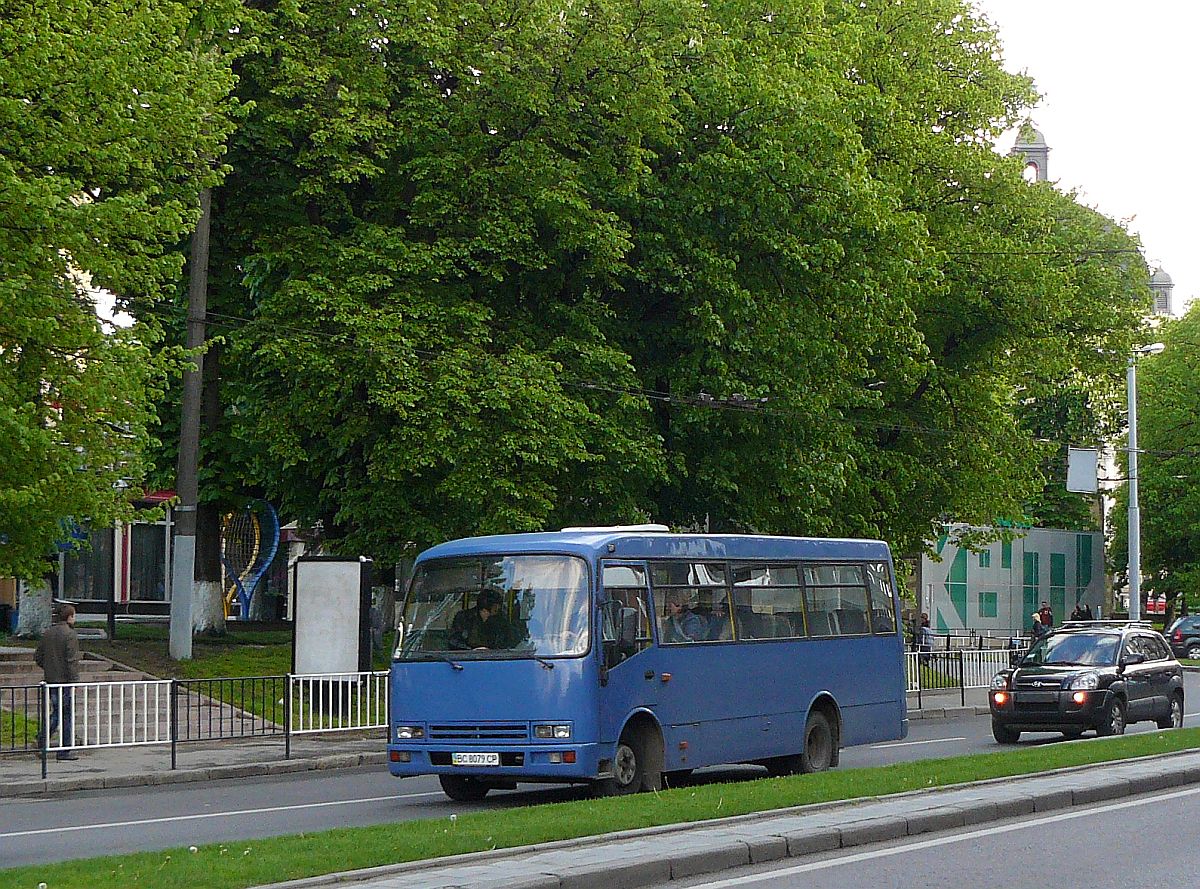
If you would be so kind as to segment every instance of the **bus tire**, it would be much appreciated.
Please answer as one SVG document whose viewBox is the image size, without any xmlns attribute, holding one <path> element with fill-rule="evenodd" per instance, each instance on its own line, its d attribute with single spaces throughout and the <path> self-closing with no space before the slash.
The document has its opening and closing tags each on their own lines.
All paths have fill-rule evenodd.
<svg viewBox="0 0 1200 889">
<path fill-rule="evenodd" d="M 595 781 L 592 786 L 593 794 L 600 797 L 632 794 L 641 791 L 646 778 L 646 767 L 647 751 L 645 743 L 640 733 L 627 733 L 622 735 L 615 751 L 611 768 L 612 776 Z"/>
<path fill-rule="evenodd" d="M 488 793 L 491 787 L 480 779 L 466 776 L 448 775 L 439 775 L 439 779 L 443 792 L 452 800 L 462 802 L 473 802 L 482 800 Z"/>
<path fill-rule="evenodd" d="M 814 710 L 809 714 L 804 731 L 804 750 L 799 756 L 800 771 L 804 773 L 822 772 L 828 770 L 835 762 L 835 745 L 833 729 L 826 715 L 818 710 Z"/>
</svg>

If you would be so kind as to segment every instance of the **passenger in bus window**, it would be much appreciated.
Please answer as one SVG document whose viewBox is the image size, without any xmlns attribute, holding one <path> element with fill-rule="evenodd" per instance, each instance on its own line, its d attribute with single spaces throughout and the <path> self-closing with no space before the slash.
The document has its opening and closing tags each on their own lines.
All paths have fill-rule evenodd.
<svg viewBox="0 0 1200 889">
<path fill-rule="evenodd" d="M 692 642 L 704 639 L 706 634 L 706 626 L 702 618 L 690 610 L 685 592 L 678 590 L 671 590 L 666 594 L 664 618 L 661 629 L 662 641 L 668 643 Z"/>
<path fill-rule="evenodd" d="M 728 613 L 728 607 L 726 599 L 722 596 L 714 601 L 712 612 L 710 617 L 706 639 L 710 641 L 727 641 L 732 639 L 732 628 Z"/>
</svg>

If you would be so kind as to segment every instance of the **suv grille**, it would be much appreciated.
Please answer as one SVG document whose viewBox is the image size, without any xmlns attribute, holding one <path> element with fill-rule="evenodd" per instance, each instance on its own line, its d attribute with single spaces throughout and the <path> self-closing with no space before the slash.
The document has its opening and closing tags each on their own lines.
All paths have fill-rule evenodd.
<svg viewBox="0 0 1200 889">
<path fill-rule="evenodd" d="M 527 740 L 529 736 L 529 726 L 524 723 L 450 723 L 446 724 L 433 724 L 429 725 L 428 738 L 432 740 L 478 741 L 494 740 L 517 741 Z"/>
<path fill-rule="evenodd" d="M 1042 713 L 1055 712 L 1059 709 L 1056 701 L 1024 701 L 1017 697 L 1015 704 L 1015 709 L 1017 712 L 1032 713 Z"/>
<path fill-rule="evenodd" d="M 1018 675 L 1016 684 L 1016 688 L 1024 690 L 1047 691 L 1055 691 L 1062 688 L 1063 682 L 1061 679 L 1040 676 L 1031 678 L 1022 677 Z"/>
</svg>

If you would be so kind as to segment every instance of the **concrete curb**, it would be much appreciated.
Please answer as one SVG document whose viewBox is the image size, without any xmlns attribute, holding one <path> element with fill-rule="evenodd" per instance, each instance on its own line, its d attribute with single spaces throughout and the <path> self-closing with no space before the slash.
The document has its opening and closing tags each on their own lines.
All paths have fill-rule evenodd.
<svg viewBox="0 0 1200 889">
<path fill-rule="evenodd" d="M 1106 774 L 1109 770 L 1134 770 L 1196 754 L 1189 750 L 1155 756 L 1065 768 L 1027 776 L 1009 777 L 879 797 L 823 803 L 709 821 L 645 828 L 608 834 L 323 875 L 270 884 L 258 889 L 312 889 L 386 879 L 404 878 L 407 885 L 426 887 L 473 886 L 512 889 L 630 889 L 755 864 L 948 830 L 1112 800 L 1200 783 L 1200 765 L 1136 775 Z M 571 852 L 593 851 L 590 864 L 579 855 L 558 856 L 563 863 L 537 863 L 536 858 Z M 989 791 L 984 797 L 946 803 L 946 799 L 976 789 Z M 663 834 L 695 832 L 666 844 L 652 841 Z M 1036 781 L 1053 785 L 1042 788 L 1021 787 Z M 456 870 L 456 874 L 443 879 L 435 872 Z M 499 873 L 499 861 L 513 865 Z"/>
<path fill-rule="evenodd" d="M 54 778 L 0 783 L 0 799 L 104 789 L 173 784 L 270 775 L 317 770 L 339 769 L 386 765 L 386 752 L 373 753 L 344 753 L 277 761 L 148 772 L 149 773 L 73 778 Z"/>
<path fill-rule="evenodd" d="M 988 706 L 977 706 L 912 709 L 908 710 L 908 717 L 910 721 L 916 720 L 945 719 L 982 715 L 987 715 L 991 712 Z"/>
</svg>

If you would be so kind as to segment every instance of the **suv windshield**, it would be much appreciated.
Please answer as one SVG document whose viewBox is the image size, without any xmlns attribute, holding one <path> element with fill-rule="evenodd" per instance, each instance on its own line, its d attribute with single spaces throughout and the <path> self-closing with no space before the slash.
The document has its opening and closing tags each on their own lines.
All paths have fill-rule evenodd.
<svg viewBox="0 0 1200 889">
<path fill-rule="evenodd" d="M 438 560 L 422 564 L 415 575 L 405 603 L 395 655 L 396 660 L 440 659 L 446 656 L 497 659 L 584 654 L 589 645 L 587 571 L 583 560 L 567 556 L 522 555 Z"/>
<path fill-rule="evenodd" d="M 1034 644 L 1021 662 L 1021 666 L 1045 664 L 1050 665 L 1110 666 L 1115 665 L 1121 637 L 1114 634 L 1063 633 L 1046 637 Z"/>
</svg>

